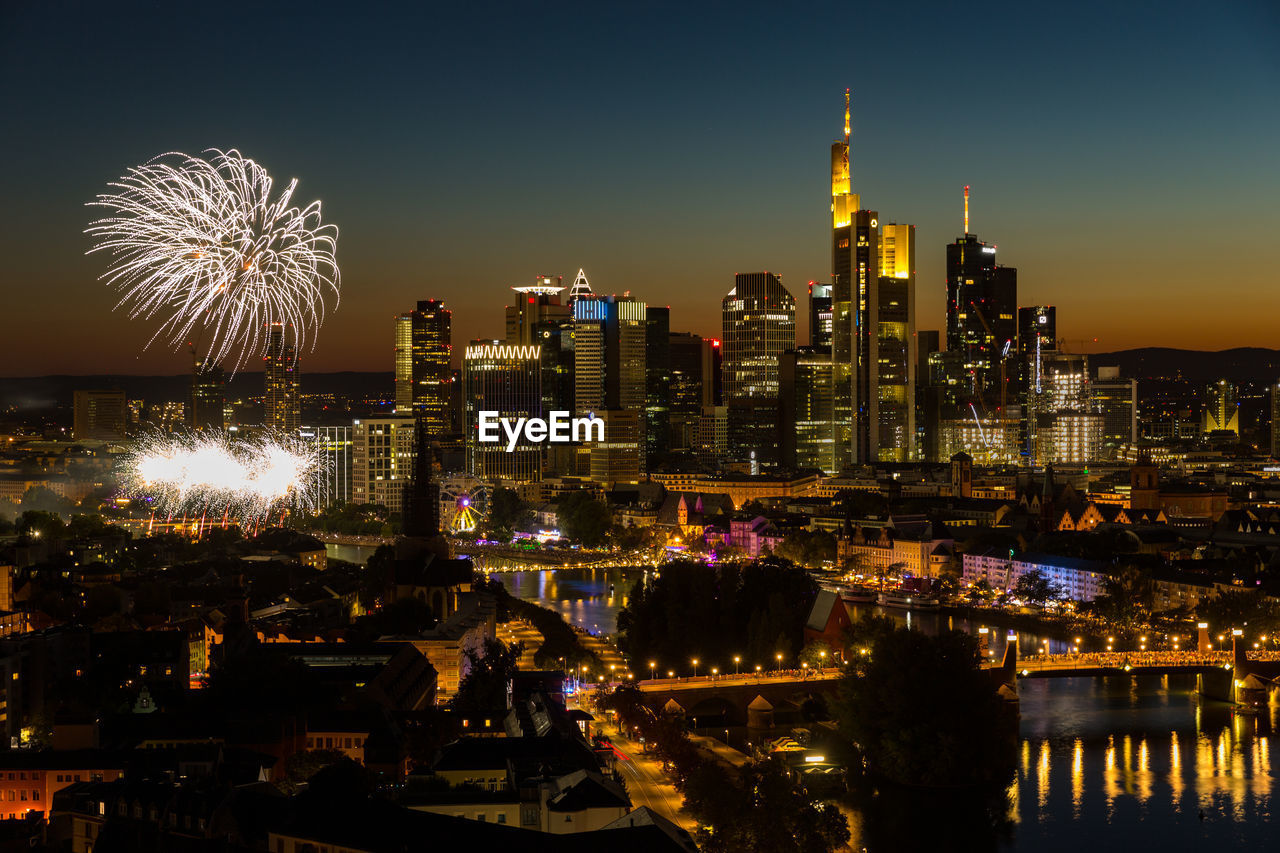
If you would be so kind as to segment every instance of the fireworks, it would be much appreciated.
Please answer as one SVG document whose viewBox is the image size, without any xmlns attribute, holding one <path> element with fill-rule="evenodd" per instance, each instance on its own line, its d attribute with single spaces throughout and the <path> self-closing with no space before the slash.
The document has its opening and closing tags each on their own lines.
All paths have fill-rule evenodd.
<svg viewBox="0 0 1280 853">
<path fill-rule="evenodd" d="M 126 495 L 154 499 L 156 511 L 171 516 L 222 517 L 247 525 L 265 521 L 274 511 L 286 509 L 314 510 L 325 467 L 319 447 L 299 437 L 268 432 L 252 439 L 238 440 L 219 430 L 171 434 L 155 433 L 140 437 L 121 465 L 121 484 Z"/>
<path fill-rule="evenodd" d="M 260 165 L 233 149 L 225 153 L 211 148 L 207 158 L 168 153 L 132 169 L 90 204 L 110 211 L 85 231 L 96 240 L 89 253 L 107 252 L 112 264 L 102 278 L 123 294 L 117 308 L 124 307 L 131 317 L 161 321 L 149 344 L 162 337 L 175 349 L 207 332 L 207 363 L 218 363 L 234 355 L 234 370 L 266 349 L 265 326 L 279 323 L 289 330 L 299 351 L 323 321 L 328 295 L 337 306 L 340 276 L 335 257 L 337 226 L 321 224 L 319 200 L 301 208 L 290 204 L 297 180 L 272 199 L 272 179 Z"/>
</svg>

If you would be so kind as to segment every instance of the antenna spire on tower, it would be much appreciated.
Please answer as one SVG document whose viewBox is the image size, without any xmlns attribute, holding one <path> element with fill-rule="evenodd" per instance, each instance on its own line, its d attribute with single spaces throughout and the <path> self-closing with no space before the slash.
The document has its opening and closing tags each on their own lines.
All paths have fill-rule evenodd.
<svg viewBox="0 0 1280 853">
<path fill-rule="evenodd" d="M 969 232 L 969 188 L 967 184 L 964 188 L 964 234 L 967 236 Z"/>
<path fill-rule="evenodd" d="M 844 140 L 846 145 L 850 143 L 851 127 L 850 96 L 850 89 L 846 88 L 844 110 Z"/>
</svg>

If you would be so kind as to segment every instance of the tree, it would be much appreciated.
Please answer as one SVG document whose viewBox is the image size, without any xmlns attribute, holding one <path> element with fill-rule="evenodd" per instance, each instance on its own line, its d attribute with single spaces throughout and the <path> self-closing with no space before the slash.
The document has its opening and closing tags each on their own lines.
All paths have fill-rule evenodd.
<svg viewBox="0 0 1280 853">
<path fill-rule="evenodd" d="M 820 668 L 837 664 L 837 655 L 827 642 L 820 640 L 813 640 L 801 650 L 799 658 L 802 663 L 807 663 L 809 667 Z"/>
<path fill-rule="evenodd" d="M 612 517 L 607 505 L 596 499 L 585 489 L 571 492 L 562 498 L 557 508 L 560 529 L 566 537 L 577 542 L 586 547 L 597 547 L 605 542 L 612 523 Z"/>
<path fill-rule="evenodd" d="M 1032 569 L 1019 576 L 1012 590 L 1015 597 L 1032 604 L 1043 606 L 1047 601 L 1058 599 L 1061 595 L 1061 587 L 1051 581 L 1038 569 Z"/>
<path fill-rule="evenodd" d="M 24 510 L 32 510 L 63 515 L 70 515 L 75 508 L 76 504 L 44 486 L 32 486 L 25 491 L 21 500 L 21 504 Z"/>
<path fill-rule="evenodd" d="M 504 541 L 509 541 L 514 530 L 531 519 L 531 512 L 525 503 L 514 490 L 505 488 L 496 488 L 490 498 L 487 516 L 485 520 L 485 527 L 494 538 Z"/>
<path fill-rule="evenodd" d="M 63 535 L 66 527 L 60 515 L 55 512 L 29 509 L 24 511 L 18 519 L 16 525 L 18 532 L 35 537 L 42 537 L 46 539 L 52 539 Z"/>
<path fill-rule="evenodd" d="M 117 535 L 123 532 L 118 528 L 113 527 L 106 522 L 100 514 L 76 514 L 72 516 L 66 530 L 66 535 L 73 539 L 84 538 L 94 538 Z"/>
<path fill-rule="evenodd" d="M 480 651 L 470 648 L 466 650 L 466 672 L 451 703 L 451 708 L 464 716 L 475 716 L 485 714 L 496 716 L 506 712 L 509 683 L 518 668 L 518 662 L 523 650 L 523 644 L 518 643 L 509 647 L 495 639 L 487 639 Z"/>
<path fill-rule="evenodd" d="M 343 751 L 336 749 L 309 749 L 292 753 L 285 761 L 285 777 L 275 784 L 286 794 L 294 794 L 303 788 L 307 782 L 321 770 L 337 763 L 350 760 Z"/>
<path fill-rule="evenodd" d="M 835 707 L 840 733 L 862 750 L 871 771 L 905 785 L 962 786 L 997 782 L 1007 770 L 1016 738 L 1016 721 L 1006 710 L 992 679 L 980 666 L 977 639 L 961 631 L 945 631 L 934 638 L 909 628 L 898 628 L 878 637 L 861 667 L 850 668 L 841 683 Z"/>
<path fill-rule="evenodd" d="M 1155 587 L 1150 571 L 1132 564 L 1125 564 L 1105 579 L 1103 595 L 1097 602 L 1098 613 L 1104 617 L 1118 623 L 1126 624 L 1139 621 L 1149 614 L 1154 605 Z"/>
</svg>

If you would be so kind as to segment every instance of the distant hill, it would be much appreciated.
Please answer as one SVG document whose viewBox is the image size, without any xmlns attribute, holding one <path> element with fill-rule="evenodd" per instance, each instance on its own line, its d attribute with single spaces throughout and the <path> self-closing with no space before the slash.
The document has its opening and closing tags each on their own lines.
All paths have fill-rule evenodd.
<svg viewBox="0 0 1280 853">
<path fill-rule="evenodd" d="M 1252 347 L 1246 347 L 1217 351 L 1203 351 L 1158 347 L 1152 347 L 1088 355 L 1091 370 L 1101 366 L 1120 366 L 1122 376 L 1134 377 L 1140 380 L 1179 377 L 1194 384 L 1205 384 L 1225 378 L 1239 385 L 1265 385 L 1280 381 L 1280 350 Z"/>
<path fill-rule="evenodd" d="M 93 375 L 83 376 L 56 375 L 40 377 L 0 378 L 0 411 L 12 406 L 21 411 L 48 409 L 72 405 L 74 390 L 118 388 L 125 391 L 127 399 L 142 399 L 148 402 L 185 401 L 189 395 L 190 375 L 185 374 L 172 376 Z M 335 394 L 358 399 L 377 396 L 391 397 L 394 393 L 394 375 L 389 372 L 340 372 L 332 373 L 301 374 L 301 389 L 303 394 Z M 262 396 L 265 375 L 261 372 L 251 373 L 243 372 L 228 381 L 227 394 L 229 399 Z"/>
</svg>

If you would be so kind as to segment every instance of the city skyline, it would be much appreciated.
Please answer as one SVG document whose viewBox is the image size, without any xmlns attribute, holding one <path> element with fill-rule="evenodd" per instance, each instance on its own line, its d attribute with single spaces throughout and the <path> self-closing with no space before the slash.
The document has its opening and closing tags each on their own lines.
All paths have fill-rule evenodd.
<svg viewBox="0 0 1280 853">
<path fill-rule="evenodd" d="M 1280 303 L 1268 281 L 1278 250 L 1267 240 L 1268 202 L 1280 179 L 1265 142 L 1274 137 L 1276 118 L 1254 108 L 1278 77 L 1266 44 L 1277 29 L 1274 13 L 1259 5 L 1205 19 L 1174 14 L 1150 21 L 1131 9 L 1109 9 L 1106 33 L 1082 28 L 1096 8 L 1061 17 L 994 12 L 952 33 L 940 12 L 914 19 L 902 56 L 875 43 L 857 69 L 834 57 L 784 71 L 786 56 L 830 54 L 821 10 L 779 23 L 758 9 L 731 16 L 685 12 L 675 28 L 663 26 L 670 9 L 587 14 L 556 10 L 527 32 L 514 9 L 481 46 L 490 62 L 466 76 L 448 72 L 457 51 L 439 33 L 481 26 L 477 19 L 396 17 L 372 31 L 355 22 L 350 49 L 289 102 L 278 86 L 261 87 L 248 99 L 209 91 L 203 109 L 183 110 L 176 83 L 250 74 L 230 56 L 153 45 L 146 64 L 129 51 L 167 27 L 128 10 L 61 21 L 47 9 L 8 13 L 5 110 L 43 140 L 37 151 L 18 133 L 3 141 L 8 159 L 28 164 L 7 177 L 5 196 L 25 203 L 5 206 L 2 238 L 11 282 L 30 283 L 15 302 L 0 357 L 0 374 L 14 376 L 83 372 L 87 351 L 97 372 L 174 375 L 189 370 L 189 357 L 156 344 L 142 353 L 148 331 L 108 312 L 115 300 L 81 233 L 91 217 L 84 204 L 127 166 L 166 151 L 234 145 L 325 204 L 326 218 L 341 227 L 345 296 L 303 359 L 306 371 L 390 370 L 393 317 L 420 299 L 440 299 L 454 312 L 456 341 L 499 336 L 496 300 L 535 274 L 566 275 L 585 267 L 599 293 L 633 293 L 651 305 L 671 305 L 671 329 L 716 335 L 719 299 L 739 272 L 770 270 L 796 295 L 831 272 L 824 236 L 825 147 L 840 135 L 836 118 L 844 88 L 852 88 L 852 184 L 887 220 L 917 224 L 918 329 L 943 329 L 944 247 L 963 233 L 961 187 L 972 186 L 971 231 L 1000 246 L 1001 261 L 1020 270 L 1020 302 L 1060 307 L 1063 338 L 1086 338 L 1097 352 L 1156 345 L 1209 349 L 1273 344 L 1267 319 Z M 329 44 L 337 35 L 326 22 L 296 21 L 279 12 L 260 21 L 265 33 L 302 28 L 270 63 L 280 82 L 297 83 L 306 44 Z M 622 22 L 654 34 L 659 53 L 685 56 L 690 67 L 680 74 L 606 51 Z M 585 52 L 602 74 L 577 74 L 552 54 L 525 79 L 528 38 Z M 780 60 L 751 65 L 736 48 L 770 34 Z M 967 38 L 1003 47 L 952 62 L 943 48 Z M 398 30 L 430 34 L 431 61 L 419 64 Z M 1046 50 L 1064 26 L 1078 37 L 1064 56 Z M 1214 314 L 1193 301 L 1206 280 L 1215 282 Z M 328 99 L 348 117 L 341 128 L 325 133 Z M 105 97 L 98 78 L 113 78 L 131 97 Z M 78 144 L 86 122 L 98 130 L 92 150 Z M 58 346 L 54 318 L 81 346 Z M 1232 247 L 1225 268 L 1222 251 L 1182 252 L 1193 245 Z M 451 129 L 444 140 L 423 132 L 442 120 Z M 890 29 L 900 19 L 882 11 L 873 21 Z M 492 253 L 493 234 L 504 234 L 503 253 Z"/>
</svg>

